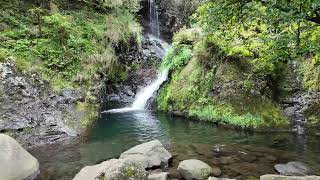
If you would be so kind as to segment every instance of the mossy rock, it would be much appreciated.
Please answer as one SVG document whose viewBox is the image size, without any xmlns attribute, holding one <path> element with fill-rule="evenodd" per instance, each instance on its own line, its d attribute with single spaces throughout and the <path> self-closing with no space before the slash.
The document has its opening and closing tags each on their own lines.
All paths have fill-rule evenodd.
<svg viewBox="0 0 320 180">
<path fill-rule="evenodd" d="M 199 60 L 199 57 L 193 56 L 191 60 L 180 70 L 176 69 L 172 74 L 171 80 L 165 85 L 161 89 L 157 100 L 159 109 L 166 111 L 179 111 L 186 112 L 189 116 L 197 118 L 201 120 L 216 122 L 232 126 L 238 126 L 244 128 L 253 128 L 257 129 L 268 128 L 286 128 L 289 123 L 281 108 L 271 97 L 272 92 L 268 86 L 266 80 L 254 74 L 249 64 L 243 59 L 229 57 L 220 62 L 212 63 L 210 68 L 203 63 L 203 59 Z"/>
</svg>

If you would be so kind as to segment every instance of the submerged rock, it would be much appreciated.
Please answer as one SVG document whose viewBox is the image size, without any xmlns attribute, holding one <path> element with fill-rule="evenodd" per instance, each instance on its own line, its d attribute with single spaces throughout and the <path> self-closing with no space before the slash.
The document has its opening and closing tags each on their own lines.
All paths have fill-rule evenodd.
<svg viewBox="0 0 320 180">
<path fill-rule="evenodd" d="M 191 180 L 195 179 L 199 180 L 206 179 L 213 173 L 213 169 L 207 164 L 199 160 L 193 159 L 189 159 L 191 160 L 185 160 L 180 163 L 178 167 L 178 172 L 187 180 Z"/>
<path fill-rule="evenodd" d="M 81 171 L 75 176 L 73 180 L 92 180 L 101 179 L 112 180 L 129 179 L 133 179 L 146 180 L 147 178 L 148 173 L 147 172 L 141 164 L 130 161 L 123 159 L 111 159 L 100 164 L 92 166 L 87 166 L 81 169 Z"/>
<path fill-rule="evenodd" d="M 168 172 L 162 172 L 160 173 L 151 174 L 148 176 L 148 180 L 167 180 L 168 178 L 168 174 L 169 176 Z"/>
<path fill-rule="evenodd" d="M 236 179 L 223 178 L 209 177 L 208 180 L 234 180 Z"/>
<path fill-rule="evenodd" d="M 6 135 L 0 133 L 0 179 L 7 180 L 33 179 L 37 178 L 36 177 L 39 173 L 39 162 L 19 144 L 12 138 Z"/>
<path fill-rule="evenodd" d="M 286 164 L 278 164 L 274 166 L 275 170 L 281 174 L 281 175 L 294 176 L 301 176 L 312 175 L 314 174 L 311 168 L 310 168 L 305 164 L 301 162 L 293 161 L 295 162 L 289 162 Z"/>
<path fill-rule="evenodd" d="M 142 164 L 144 168 L 161 167 L 167 167 L 172 157 L 172 156 L 163 146 L 159 140 L 154 140 L 149 142 L 138 145 L 124 152 L 120 155 L 120 159 L 125 159 Z"/>
<path fill-rule="evenodd" d="M 264 175 L 260 177 L 260 180 L 320 180 L 320 176 L 288 176 L 280 175 L 276 175 L 266 174 L 268 175 Z"/>
</svg>

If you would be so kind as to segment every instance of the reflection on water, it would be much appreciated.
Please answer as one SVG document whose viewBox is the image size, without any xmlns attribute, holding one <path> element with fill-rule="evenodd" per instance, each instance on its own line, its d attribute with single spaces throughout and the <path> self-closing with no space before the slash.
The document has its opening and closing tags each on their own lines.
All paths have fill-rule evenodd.
<svg viewBox="0 0 320 180">
<path fill-rule="evenodd" d="M 292 160 L 299 160 L 307 163 L 319 171 L 320 159 L 320 143 L 316 137 L 301 137 L 286 133 L 275 133 L 259 134 L 240 132 L 218 128 L 212 124 L 190 121 L 183 118 L 172 117 L 162 114 L 156 114 L 151 111 L 138 111 L 136 112 L 127 112 L 115 114 L 104 114 L 96 123 L 92 128 L 88 135 L 79 140 L 71 140 L 62 144 L 58 144 L 41 147 L 30 150 L 33 155 L 39 159 L 41 168 L 41 175 L 38 179 L 71 179 L 84 165 L 92 165 L 111 158 L 116 158 L 124 151 L 135 145 L 155 139 L 159 139 L 168 149 L 174 156 L 173 168 L 171 169 L 173 176 L 175 173 L 172 169 L 176 168 L 179 161 L 189 158 L 197 158 L 206 162 L 213 166 L 219 166 L 222 170 L 223 176 L 243 178 L 250 176 L 258 176 L 265 173 L 273 173 L 273 165 L 276 163 L 281 163 Z M 216 152 L 217 147 L 223 149 L 223 151 Z M 244 157 L 243 153 L 249 155 Z"/>
</svg>

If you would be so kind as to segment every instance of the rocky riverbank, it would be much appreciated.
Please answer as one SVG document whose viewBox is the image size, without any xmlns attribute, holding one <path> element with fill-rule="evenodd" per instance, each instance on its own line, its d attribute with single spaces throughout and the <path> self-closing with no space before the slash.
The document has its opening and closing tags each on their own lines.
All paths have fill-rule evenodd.
<svg viewBox="0 0 320 180">
<path fill-rule="evenodd" d="M 202 180 L 214 180 L 231 178 L 233 177 L 226 177 L 218 166 L 214 167 L 211 167 L 206 163 L 196 159 L 190 159 L 182 160 L 177 168 L 178 169 L 172 169 L 172 160 L 176 156 L 171 155 L 157 139 L 149 142 L 138 145 L 122 153 L 119 159 L 112 159 L 93 166 L 85 166 L 74 178 L 74 180 L 106 179 L 110 180 L 115 179 L 137 179 L 160 180 L 176 179 L 195 180 L 193 179 Z M 313 170 L 305 164 L 300 162 L 290 162 L 286 164 L 275 164 L 274 168 L 279 174 L 270 175 L 270 174 L 261 176 L 260 180 L 275 180 L 280 178 L 286 180 L 299 180 L 305 179 L 316 180 L 320 179 L 320 176 L 315 176 Z"/>
</svg>

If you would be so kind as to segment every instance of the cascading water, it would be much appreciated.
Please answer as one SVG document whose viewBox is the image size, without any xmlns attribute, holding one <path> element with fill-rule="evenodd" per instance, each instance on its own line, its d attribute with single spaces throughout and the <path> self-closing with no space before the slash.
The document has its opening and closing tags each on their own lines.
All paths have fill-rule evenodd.
<svg viewBox="0 0 320 180">
<path fill-rule="evenodd" d="M 132 111 L 140 110 L 144 110 L 147 106 L 148 101 L 160 87 L 162 83 L 166 81 L 168 76 L 168 69 L 164 70 L 159 74 L 157 79 L 152 83 L 148 86 L 144 88 L 139 92 L 135 98 L 135 100 L 131 106 L 129 107 L 124 108 L 120 109 L 114 109 L 106 111 L 108 113 L 116 113 Z"/>
<path fill-rule="evenodd" d="M 121 109 L 114 109 L 106 111 L 108 113 L 115 113 L 133 111 L 146 109 L 148 106 L 148 101 L 160 87 L 162 83 L 166 81 L 168 76 L 168 69 L 165 69 L 160 73 L 155 81 L 148 86 L 144 88 L 139 92 L 137 94 L 133 103 L 130 107 L 126 107 Z M 157 53 L 161 56 L 165 56 L 164 55 L 167 50 L 169 46 L 168 44 L 160 39 L 160 34 L 159 19 L 158 8 L 155 2 L 155 0 L 148 0 L 149 8 L 149 26 L 151 33 L 146 36 L 153 43 Z"/>
<path fill-rule="evenodd" d="M 156 81 L 155 81 L 150 85 L 145 88 L 139 93 L 137 95 L 133 104 L 132 103 L 132 108 L 135 109 L 144 109 L 147 107 L 147 103 L 148 101 L 153 95 L 160 87 L 163 82 L 167 80 L 168 74 L 168 70 L 163 70 L 159 75 Z"/>
<path fill-rule="evenodd" d="M 155 1 L 156 0 L 148 0 L 149 8 L 149 27 L 151 31 L 151 35 L 152 34 L 159 38 L 160 37 L 160 33 L 159 16 L 158 8 Z"/>
</svg>

